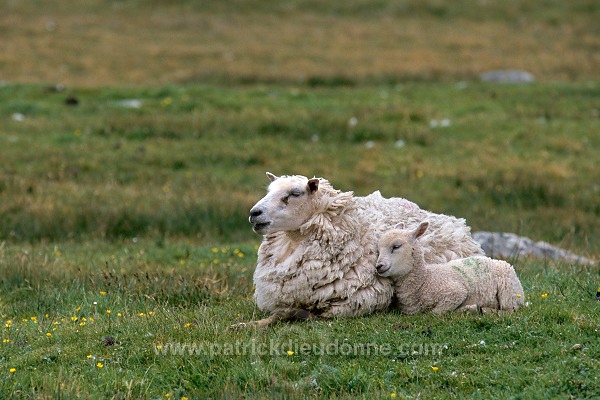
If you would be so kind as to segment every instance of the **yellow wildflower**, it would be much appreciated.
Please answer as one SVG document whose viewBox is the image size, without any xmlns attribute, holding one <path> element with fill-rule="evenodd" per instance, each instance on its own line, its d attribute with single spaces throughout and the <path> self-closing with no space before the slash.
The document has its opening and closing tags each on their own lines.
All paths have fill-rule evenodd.
<svg viewBox="0 0 600 400">
<path fill-rule="evenodd" d="M 540 296 L 543 298 L 547 298 L 548 297 L 548 293 L 544 293 Z"/>
<path fill-rule="evenodd" d="M 120 312 L 118 313 L 117 314 L 118 317 L 122 317 L 122 315 Z"/>
<path fill-rule="evenodd" d="M 214 247 L 210 250 L 214 253 L 216 253 L 220 250 L 218 248 Z"/>
<path fill-rule="evenodd" d="M 393 391 L 390 395 L 391 398 L 396 398 L 396 393 L 394 392 Z"/>
<path fill-rule="evenodd" d="M 109 309 L 108 309 L 105 311 L 107 312 L 105 313 L 110 315 L 111 314 L 111 310 Z"/>
<path fill-rule="evenodd" d="M 90 354 L 86 356 L 88 357 L 86 358 L 91 359 L 93 357 L 92 354 Z"/>
<path fill-rule="evenodd" d="M 47 337 L 51 337 L 52 335 L 52 333 L 48 332 L 46 334 Z"/>
<path fill-rule="evenodd" d="M 101 295 L 105 295 L 108 293 L 105 291 L 99 291 L 99 294 Z"/>
<path fill-rule="evenodd" d="M 103 368 L 104 364 L 100 362 L 99 362 L 95 365 L 99 368 Z"/>
<path fill-rule="evenodd" d="M 16 368 L 10 368 L 9 372 L 11 373 L 15 373 L 16 372 Z"/>
<path fill-rule="evenodd" d="M 438 371 L 439 368 L 437 366 L 433 366 L 431 367 L 433 371 Z"/>
<path fill-rule="evenodd" d="M 294 351 L 288 350 L 287 353 L 289 356 L 293 355 L 294 353 Z"/>
</svg>

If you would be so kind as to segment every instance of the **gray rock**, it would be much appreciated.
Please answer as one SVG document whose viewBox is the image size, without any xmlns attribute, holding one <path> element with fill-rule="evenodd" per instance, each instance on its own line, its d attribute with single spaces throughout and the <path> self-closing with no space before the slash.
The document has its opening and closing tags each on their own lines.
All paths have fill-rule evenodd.
<svg viewBox="0 0 600 400">
<path fill-rule="evenodd" d="M 485 82 L 504 83 L 529 83 L 535 81 L 535 77 L 530 73 L 526 71 L 511 69 L 507 69 L 505 70 L 496 70 L 485 72 L 480 75 L 480 80 Z"/>
<path fill-rule="evenodd" d="M 569 252 L 542 241 L 535 242 L 529 238 L 517 235 L 513 233 L 499 232 L 475 232 L 472 236 L 481 246 L 487 256 L 494 258 L 515 258 L 531 256 L 546 259 L 558 260 L 590 265 L 594 265 L 595 261 L 591 259 Z"/>
</svg>

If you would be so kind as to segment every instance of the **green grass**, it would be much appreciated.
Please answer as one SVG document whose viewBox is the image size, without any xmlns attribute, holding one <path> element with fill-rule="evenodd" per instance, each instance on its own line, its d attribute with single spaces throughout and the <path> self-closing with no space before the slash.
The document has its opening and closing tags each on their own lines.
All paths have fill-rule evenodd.
<svg viewBox="0 0 600 400">
<path fill-rule="evenodd" d="M 599 351 L 597 341 L 600 314 L 595 296 L 598 270 L 550 262 L 518 262 L 518 268 L 530 306 L 512 315 L 488 315 L 402 316 L 394 312 L 359 318 L 278 325 L 264 330 L 231 331 L 229 325 L 259 316 L 251 301 L 251 275 L 255 260 L 253 246 L 203 248 L 184 241 L 157 243 L 146 239 L 112 244 L 93 242 L 67 243 L 62 246 L 33 245 L 3 246 L 0 252 L 2 325 L 0 368 L 2 394 L 17 397 L 165 398 L 166 394 L 191 398 L 248 397 L 375 397 L 380 398 L 429 396 L 438 398 L 463 397 L 583 398 L 597 396 Z"/>
<path fill-rule="evenodd" d="M 399 86 L 364 86 L 353 88 L 311 88 L 273 85 L 230 88 L 209 85 L 147 89 L 77 89 L 68 94 L 47 92 L 42 86 L 5 86 L 0 89 L 0 111 L 5 117 L 0 154 L 4 164 L 0 172 L 0 237 L 21 241 L 54 240 L 85 237 L 110 239 L 146 235 L 154 237 L 179 236 L 193 237 L 204 243 L 254 240 L 246 222 L 247 211 L 264 192 L 266 169 L 277 174 L 295 173 L 328 177 L 336 187 L 363 195 L 379 189 L 386 196 L 407 197 L 427 209 L 465 217 L 475 230 L 511 231 L 563 245 L 586 253 L 597 253 L 598 219 L 600 199 L 597 149 L 600 145 L 598 113 L 600 90 L 593 84 L 542 84 L 526 86 L 498 86 L 470 83 L 466 87 L 449 84 L 407 84 Z M 143 105 L 138 109 L 122 108 L 120 101 L 137 98 Z M 77 96 L 79 106 L 64 105 L 66 96 Z M 449 119 L 449 127 L 432 127 L 431 121 Z M 10 119 L 15 112 L 24 115 L 23 122 Z"/>
<path fill-rule="evenodd" d="M 0 253 L 0 398 L 8 398 L 314 398 L 598 398 L 600 303 L 596 300 L 600 270 L 558 261 L 522 259 L 514 261 L 530 306 L 510 315 L 401 315 L 394 311 L 358 318 L 279 324 L 263 330 L 228 330 L 229 325 L 266 316 L 253 305 L 252 277 L 260 238 L 251 232 L 247 219 L 248 209 L 263 195 L 267 182 L 264 172 L 327 177 L 336 188 L 365 195 L 379 189 L 385 197 L 403 196 L 432 211 L 463 217 L 474 230 L 508 231 L 549 242 L 597 260 L 599 254 L 600 178 L 600 88 L 597 75 L 598 5 L 593 1 L 518 0 L 513 2 L 427 1 L 259 2 L 57 2 L 53 5 L 0 1 Z M 491 68 L 524 68 L 535 74 L 538 82 L 527 86 L 478 83 L 478 74 Z M 139 100 L 140 108 L 126 108 L 129 100 Z M 67 86 L 56 92 L 57 81 Z"/>
</svg>

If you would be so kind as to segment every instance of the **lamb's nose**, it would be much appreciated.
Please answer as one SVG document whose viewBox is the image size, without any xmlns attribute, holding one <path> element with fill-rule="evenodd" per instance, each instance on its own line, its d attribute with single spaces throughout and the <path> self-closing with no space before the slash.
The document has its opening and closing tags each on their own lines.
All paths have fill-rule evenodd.
<svg viewBox="0 0 600 400">
<path fill-rule="evenodd" d="M 377 264 L 376 267 L 377 270 L 381 270 L 379 269 L 383 268 L 384 265 L 382 264 Z"/>
</svg>

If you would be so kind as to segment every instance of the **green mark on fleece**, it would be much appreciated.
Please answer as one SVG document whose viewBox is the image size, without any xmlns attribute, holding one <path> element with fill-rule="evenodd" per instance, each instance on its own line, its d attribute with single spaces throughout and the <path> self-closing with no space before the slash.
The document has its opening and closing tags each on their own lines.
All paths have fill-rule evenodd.
<svg viewBox="0 0 600 400">
<path fill-rule="evenodd" d="M 460 263 L 454 263 L 451 265 L 452 269 L 456 271 L 463 279 L 469 288 L 474 288 L 475 284 L 474 278 L 478 278 L 488 273 L 489 271 L 489 266 L 485 263 L 479 263 L 476 259 L 472 258 L 467 258 L 460 260 Z"/>
</svg>

